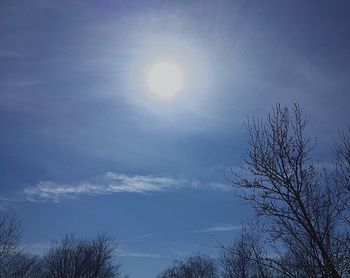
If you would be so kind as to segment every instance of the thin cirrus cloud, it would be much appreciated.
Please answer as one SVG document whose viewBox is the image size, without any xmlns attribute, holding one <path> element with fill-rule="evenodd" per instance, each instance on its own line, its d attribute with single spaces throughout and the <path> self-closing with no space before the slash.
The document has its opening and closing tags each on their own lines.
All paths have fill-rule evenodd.
<svg viewBox="0 0 350 278">
<path fill-rule="evenodd" d="M 144 193 L 142 194 L 170 191 L 186 188 L 193 188 L 198 186 L 198 182 L 191 182 L 185 179 L 146 175 L 148 176 L 137 175 L 133 176 L 111 172 L 107 172 L 101 177 L 93 181 L 85 181 L 77 183 L 59 183 L 52 181 L 41 181 L 35 185 L 24 188 L 22 192 L 26 200 L 33 202 L 59 202 L 65 199 L 76 199 L 82 196 L 90 196 L 107 195 L 119 193 Z"/>
<path fill-rule="evenodd" d="M 219 225 L 206 228 L 198 230 L 190 231 L 190 233 L 203 233 L 220 232 L 227 232 L 236 230 L 240 230 L 242 227 L 241 225 L 223 224 L 224 225 Z"/>
<path fill-rule="evenodd" d="M 139 252 L 133 252 L 123 251 L 124 250 L 120 251 L 118 255 L 122 257 L 129 257 L 146 258 L 165 258 L 167 257 L 159 254 L 154 254 Z"/>
</svg>

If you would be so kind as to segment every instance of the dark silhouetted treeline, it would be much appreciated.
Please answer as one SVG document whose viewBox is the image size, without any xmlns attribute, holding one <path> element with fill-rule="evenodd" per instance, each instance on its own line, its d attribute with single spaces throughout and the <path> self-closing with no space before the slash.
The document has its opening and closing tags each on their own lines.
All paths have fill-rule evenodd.
<svg viewBox="0 0 350 278">
<path fill-rule="evenodd" d="M 117 247 L 117 242 L 103 235 L 99 235 L 95 238 L 91 239 L 83 239 L 72 236 L 74 235 L 67 236 L 61 241 L 52 243 L 50 247 L 43 256 L 36 256 L 26 252 L 20 242 L 20 226 L 13 212 L 9 211 L 4 211 L 0 213 L 0 277 L 3 278 L 114 278 L 121 277 L 120 272 L 120 266 L 113 257 L 116 255 Z"/>
</svg>

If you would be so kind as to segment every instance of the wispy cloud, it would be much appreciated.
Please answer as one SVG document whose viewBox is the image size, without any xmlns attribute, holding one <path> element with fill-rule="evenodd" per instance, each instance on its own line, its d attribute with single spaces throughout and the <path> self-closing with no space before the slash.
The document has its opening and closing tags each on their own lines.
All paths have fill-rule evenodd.
<svg viewBox="0 0 350 278">
<path fill-rule="evenodd" d="M 208 184 L 211 189 L 214 189 L 222 191 L 229 191 L 233 190 L 233 189 L 232 185 L 227 183 L 222 183 L 212 182 Z"/>
<path fill-rule="evenodd" d="M 118 255 L 122 257 L 130 257 L 147 258 L 164 258 L 167 257 L 159 254 L 156 254 L 140 252 L 135 252 L 123 251 L 124 250 L 120 251 Z"/>
<path fill-rule="evenodd" d="M 241 229 L 241 225 L 224 224 L 222 225 L 218 225 L 198 230 L 190 231 L 190 233 L 203 233 L 220 232 L 227 232 L 236 230 L 240 230 Z"/>
<path fill-rule="evenodd" d="M 23 198 L 16 196 L 1 196 L 0 194 L 0 210 L 3 209 L 7 209 L 11 206 L 10 205 L 16 202 L 19 202 L 23 200 Z"/>
<path fill-rule="evenodd" d="M 18 199 L 34 202 L 60 202 L 66 199 L 77 199 L 83 196 L 89 196 L 108 195 L 120 193 L 131 193 L 148 194 L 162 192 L 173 191 L 183 189 L 201 189 L 227 191 L 231 189 L 231 186 L 219 183 L 201 183 L 197 181 L 191 181 L 186 179 L 162 176 L 148 175 L 128 175 L 111 172 L 106 172 L 105 174 L 94 179 L 70 183 L 62 183 L 48 180 L 44 181 L 40 181 L 35 185 L 26 187 L 21 191 Z"/>
<path fill-rule="evenodd" d="M 105 195 L 127 192 L 132 193 L 143 193 L 143 194 L 176 190 L 183 188 L 197 186 L 196 182 L 190 182 L 185 179 L 181 179 L 168 177 L 154 176 L 149 175 L 145 176 L 138 175 L 132 176 L 110 172 L 107 173 L 95 181 L 85 181 L 77 183 L 71 183 L 65 184 L 52 181 L 41 181 L 36 185 L 25 188 L 22 192 L 27 200 L 34 202 L 44 202 L 46 201 L 59 202 L 64 199 L 75 199 L 84 195 L 88 196 Z"/>
</svg>

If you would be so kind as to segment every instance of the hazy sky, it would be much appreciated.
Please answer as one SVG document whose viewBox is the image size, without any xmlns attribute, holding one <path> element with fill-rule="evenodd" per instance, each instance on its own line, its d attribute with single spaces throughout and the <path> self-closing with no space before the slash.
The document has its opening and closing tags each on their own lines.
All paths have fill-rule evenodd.
<svg viewBox="0 0 350 278">
<path fill-rule="evenodd" d="M 319 145 L 313 155 L 320 164 L 331 160 L 331 146 L 337 138 L 337 132 L 350 124 L 350 35 L 350 1 L 81 1 L 32 0 L 28 1 L 1 0 L 0 7 L 0 180 L 2 207 L 13 206 L 22 222 L 23 241 L 36 252 L 41 253 L 53 239 L 61 239 L 67 232 L 89 237 L 104 232 L 119 240 L 123 271 L 133 278 L 151 278 L 173 260 L 200 252 L 218 256 L 217 241 L 229 243 L 239 232 L 239 225 L 251 214 L 242 201 L 236 198 L 225 176 L 230 167 L 238 168 L 247 149 L 244 122 L 248 116 L 265 116 L 277 101 L 287 106 L 298 100 L 309 118 L 309 136 L 318 138 Z M 180 68 L 184 77 L 183 87 L 172 99 L 160 99 L 150 92 L 146 80 L 147 73 L 153 65 L 164 60 L 171 61 Z"/>
</svg>

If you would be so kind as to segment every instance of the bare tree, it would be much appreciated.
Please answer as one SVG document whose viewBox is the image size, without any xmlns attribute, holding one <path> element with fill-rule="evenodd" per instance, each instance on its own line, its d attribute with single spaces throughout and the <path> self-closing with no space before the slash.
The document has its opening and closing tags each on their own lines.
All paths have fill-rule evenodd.
<svg viewBox="0 0 350 278">
<path fill-rule="evenodd" d="M 7 257 L 9 263 L 4 266 L 1 270 L 1 277 L 12 278 L 37 278 L 44 277 L 42 271 L 41 262 L 41 258 L 23 252 L 19 252 L 11 255 Z"/>
<path fill-rule="evenodd" d="M 335 150 L 336 160 L 335 164 L 336 174 L 335 176 L 338 183 L 349 192 L 350 192 L 350 135 L 350 128 L 349 126 L 349 131 L 347 135 L 344 131 L 340 133 L 340 140 L 335 145 Z"/>
<path fill-rule="evenodd" d="M 16 218 L 15 213 L 9 210 L 0 212 L 0 271 L 6 267 L 10 264 L 9 258 L 14 254 L 19 251 L 20 237 L 20 227 L 19 223 Z"/>
<path fill-rule="evenodd" d="M 21 235 L 20 229 L 20 225 L 18 221 L 14 212 L 10 210 L 5 210 L 0 213 L 0 277 L 13 278 L 28 278 L 41 277 L 40 259 L 24 252 L 22 247 L 20 243 Z"/>
<path fill-rule="evenodd" d="M 346 207 L 342 201 L 343 191 L 339 184 L 334 182 L 330 174 L 325 171 L 320 171 L 311 161 L 310 153 L 314 146 L 310 144 L 310 140 L 304 137 L 304 132 L 307 122 L 298 104 L 294 104 L 294 110 L 291 116 L 287 107 L 282 107 L 278 104 L 265 122 L 255 118 L 247 122 L 249 150 L 245 168 L 250 174 L 247 178 L 234 173 L 233 184 L 236 188 L 243 189 L 242 197 L 250 202 L 256 211 L 258 216 L 264 216 L 269 225 L 267 231 L 273 241 L 278 241 L 287 247 L 288 254 L 298 265 L 308 275 L 305 277 L 340 277 L 346 273 L 349 266 L 348 226 L 344 226 L 341 219 L 346 213 Z M 274 260 L 274 267 L 284 273 L 281 258 Z M 342 141 L 347 145 L 346 136 Z"/>
<path fill-rule="evenodd" d="M 9 210 L 7 210 L 0 213 L 0 260 L 5 256 L 14 252 L 18 249 L 20 240 L 20 227 L 19 223 L 16 218 L 15 213 Z"/>
<path fill-rule="evenodd" d="M 115 241 L 108 239 L 105 235 L 99 236 L 95 239 L 79 239 L 73 236 L 67 236 L 60 242 L 55 242 L 44 257 L 43 262 L 44 276 L 47 278 L 105 278 L 120 277 L 120 265 L 112 262 L 117 248 L 117 245 Z"/>
<path fill-rule="evenodd" d="M 175 261 L 173 266 L 170 267 L 157 276 L 159 278 L 214 278 L 218 277 L 217 268 L 213 259 L 207 256 L 203 255 L 195 255 L 197 256 L 192 256 L 183 261 Z"/>
<path fill-rule="evenodd" d="M 261 236 L 257 231 L 257 226 L 250 225 L 246 226 L 242 226 L 241 234 L 231 245 L 227 246 L 221 245 L 222 251 L 223 251 L 220 258 L 221 274 L 222 278 L 264 278 L 271 277 L 271 272 L 269 266 L 269 261 L 264 251 Z"/>
</svg>

